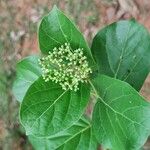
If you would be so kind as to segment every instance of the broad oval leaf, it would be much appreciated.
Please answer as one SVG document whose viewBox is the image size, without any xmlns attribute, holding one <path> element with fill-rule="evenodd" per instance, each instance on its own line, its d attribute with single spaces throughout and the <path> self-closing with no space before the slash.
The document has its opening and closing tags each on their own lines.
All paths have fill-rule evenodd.
<svg viewBox="0 0 150 150">
<path fill-rule="evenodd" d="M 108 75 L 112 77 L 114 77 L 127 82 L 131 85 L 137 90 L 140 90 L 141 87 L 150 70 L 150 35 L 146 29 L 141 25 L 134 20 L 130 20 L 128 21 L 121 21 L 111 24 L 99 31 L 97 35 L 95 37 L 92 44 L 92 52 L 95 59 L 98 65 L 99 71 L 102 74 Z"/>
<path fill-rule="evenodd" d="M 79 86 L 79 90 L 76 92 L 68 90 L 64 91 L 60 85 L 55 83 L 51 81 L 47 82 L 44 81 L 42 77 L 41 77 L 31 85 L 26 94 L 21 105 L 20 116 L 20 117 L 22 124 L 25 128 L 28 135 L 31 134 L 38 136 L 47 136 L 55 134 L 73 125 L 82 115 L 83 114 L 89 100 L 90 93 L 90 89 L 88 85 L 86 84 L 80 84 Z"/>
<path fill-rule="evenodd" d="M 145 142 L 147 138 L 150 133 L 150 103 L 149 103 L 142 98 L 136 90 L 131 87 L 128 83 L 115 79 L 103 75 L 99 75 L 91 83 L 97 94 L 98 100 L 95 106 L 93 114 L 93 129 L 96 136 L 99 142 L 106 147 L 111 149 L 114 150 L 136 150 L 140 148 Z"/>
<path fill-rule="evenodd" d="M 66 130 L 59 133 L 53 136 L 41 138 L 38 138 L 34 136 L 29 136 L 29 139 L 33 146 L 36 150 L 89 150 L 97 150 L 97 145 L 98 145 L 94 135 L 93 134 L 91 127 L 91 125 L 88 121 L 83 118 L 82 117 L 79 121 L 72 126 Z"/>
<path fill-rule="evenodd" d="M 13 85 L 13 92 L 17 100 L 20 102 L 22 101 L 28 89 L 34 82 L 35 81 L 41 76 L 42 72 L 38 62 L 39 57 L 37 56 L 30 56 L 25 58 L 19 62 L 18 63 L 16 68 L 17 72 L 17 75 Z"/>
<path fill-rule="evenodd" d="M 48 15 L 43 18 L 40 24 L 39 29 L 38 36 L 39 34 L 39 42 L 40 48 L 42 52 L 48 54 L 48 52 L 54 49 L 54 47 L 60 47 L 60 46 L 65 44 L 66 43 L 70 43 L 70 45 L 73 51 L 74 50 L 79 48 L 83 48 L 84 50 L 85 55 L 88 57 L 88 60 L 91 66 L 94 66 L 94 61 L 91 54 L 91 51 L 88 45 L 80 31 L 77 28 L 71 21 L 71 20 L 64 15 L 55 5 L 52 10 Z"/>
</svg>

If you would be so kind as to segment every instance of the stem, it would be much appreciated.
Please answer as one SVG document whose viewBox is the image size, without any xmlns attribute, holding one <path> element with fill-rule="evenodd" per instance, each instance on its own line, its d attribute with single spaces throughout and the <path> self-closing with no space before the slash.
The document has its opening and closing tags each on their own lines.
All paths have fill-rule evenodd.
<svg viewBox="0 0 150 150">
<path fill-rule="evenodd" d="M 94 93 L 91 94 L 95 95 L 98 98 L 99 96 L 94 86 L 90 80 L 87 81 L 89 82 L 94 92 Z M 94 94 L 95 93 L 95 94 Z"/>
<path fill-rule="evenodd" d="M 97 92 L 97 91 L 94 86 L 92 82 L 89 80 L 88 81 L 90 84 L 94 92 L 95 93 L 92 92 L 93 95 L 97 97 L 95 98 L 100 98 L 101 99 Z M 104 149 L 103 147 L 103 150 L 110 150 L 108 148 Z M 103 101 L 102 100 L 102 102 L 103 102 Z"/>
</svg>

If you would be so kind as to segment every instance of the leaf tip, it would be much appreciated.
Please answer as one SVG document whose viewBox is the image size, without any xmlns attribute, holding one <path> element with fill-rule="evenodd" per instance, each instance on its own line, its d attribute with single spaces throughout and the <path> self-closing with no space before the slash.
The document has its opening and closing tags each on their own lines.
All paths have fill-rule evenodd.
<svg viewBox="0 0 150 150">
<path fill-rule="evenodd" d="M 52 12 L 54 10 L 58 10 L 58 9 L 57 5 L 54 5 L 52 9 Z"/>
</svg>

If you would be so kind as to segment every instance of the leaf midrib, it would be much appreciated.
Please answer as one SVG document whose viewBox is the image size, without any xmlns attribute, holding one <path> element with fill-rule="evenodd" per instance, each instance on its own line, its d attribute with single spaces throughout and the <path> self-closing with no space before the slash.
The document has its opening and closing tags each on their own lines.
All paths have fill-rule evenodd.
<svg viewBox="0 0 150 150">
<path fill-rule="evenodd" d="M 82 133 L 89 129 L 90 127 L 91 129 L 91 127 L 90 123 L 87 127 L 81 130 L 72 136 L 62 144 L 57 147 L 56 149 L 62 146 L 63 145 L 64 145 L 75 137 L 81 133 Z"/>
<path fill-rule="evenodd" d="M 117 76 L 121 66 L 121 64 L 123 60 L 122 58 L 126 50 L 126 46 L 128 39 L 128 35 L 131 28 L 131 25 L 133 24 L 131 24 L 128 29 L 128 31 L 125 39 L 125 43 L 123 47 L 122 47 L 120 59 L 118 65 L 117 69 L 115 73 L 114 78 L 117 78 Z"/>
<path fill-rule="evenodd" d="M 94 86 L 92 82 L 89 80 L 89 82 L 93 89 L 95 93 L 95 96 L 99 99 L 100 99 L 102 103 L 106 106 L 116 114 L 120 115 L 121 116 L 127 120 L 133 123 L 134 124 L 136 124 L 143 127 L 144 128 L 148 131 L 150 130 L 148 129 L 143 125 L 142 124 L 132 120 L 126 116 L 122 114 L 114 109 L 108 104 L 104 101 L 102 97 L 101 98 Z"/>
<path fill-rule="evenodd" d="M 30 128 L 31 131 L 34 125 L 37 121 L 39 119 L 53 106 L 67 91 L 68 93 L 68 90 L 64 91 L 61 95 L 57 97 L 54 101 L 42 114 L 35 120 Z"/>
</svg>

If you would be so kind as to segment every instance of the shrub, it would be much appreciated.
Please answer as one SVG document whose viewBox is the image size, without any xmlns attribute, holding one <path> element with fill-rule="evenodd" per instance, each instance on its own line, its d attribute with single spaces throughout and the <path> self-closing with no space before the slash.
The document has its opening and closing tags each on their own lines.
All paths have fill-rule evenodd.
<svg viewBox="0 0 150 150">
<path fill-rule="evenodd" d="M 74 150 L 96 150 L 99 144 L 106 148 L 114 150 L 137 150 L 142 147 L 150 133 L 150 105 L 139 93 L 144 81 L 150 70 L 150 36 L 147 30 L 133 19 L 127 21 L 123 20 L 109 25 L 100 30 L 94 38 L 90 49 L 83 36 L 74 24 L 55 6 L 51 12 L 43 18 L 40 24 L 38 32 L 39 44 L 42 54 L 39 56 L 30 56 L 20 61 L 17 65 L 17 76 L 14 85 L 13 90 L 16 97 L 20 103 L 20 121 L 24 128 L 31 142 L 36 150 L 51 150 L 55 149 Z M 85 112 L 88 107 L 93 108 L 92 117 Z"/>
</svg>

